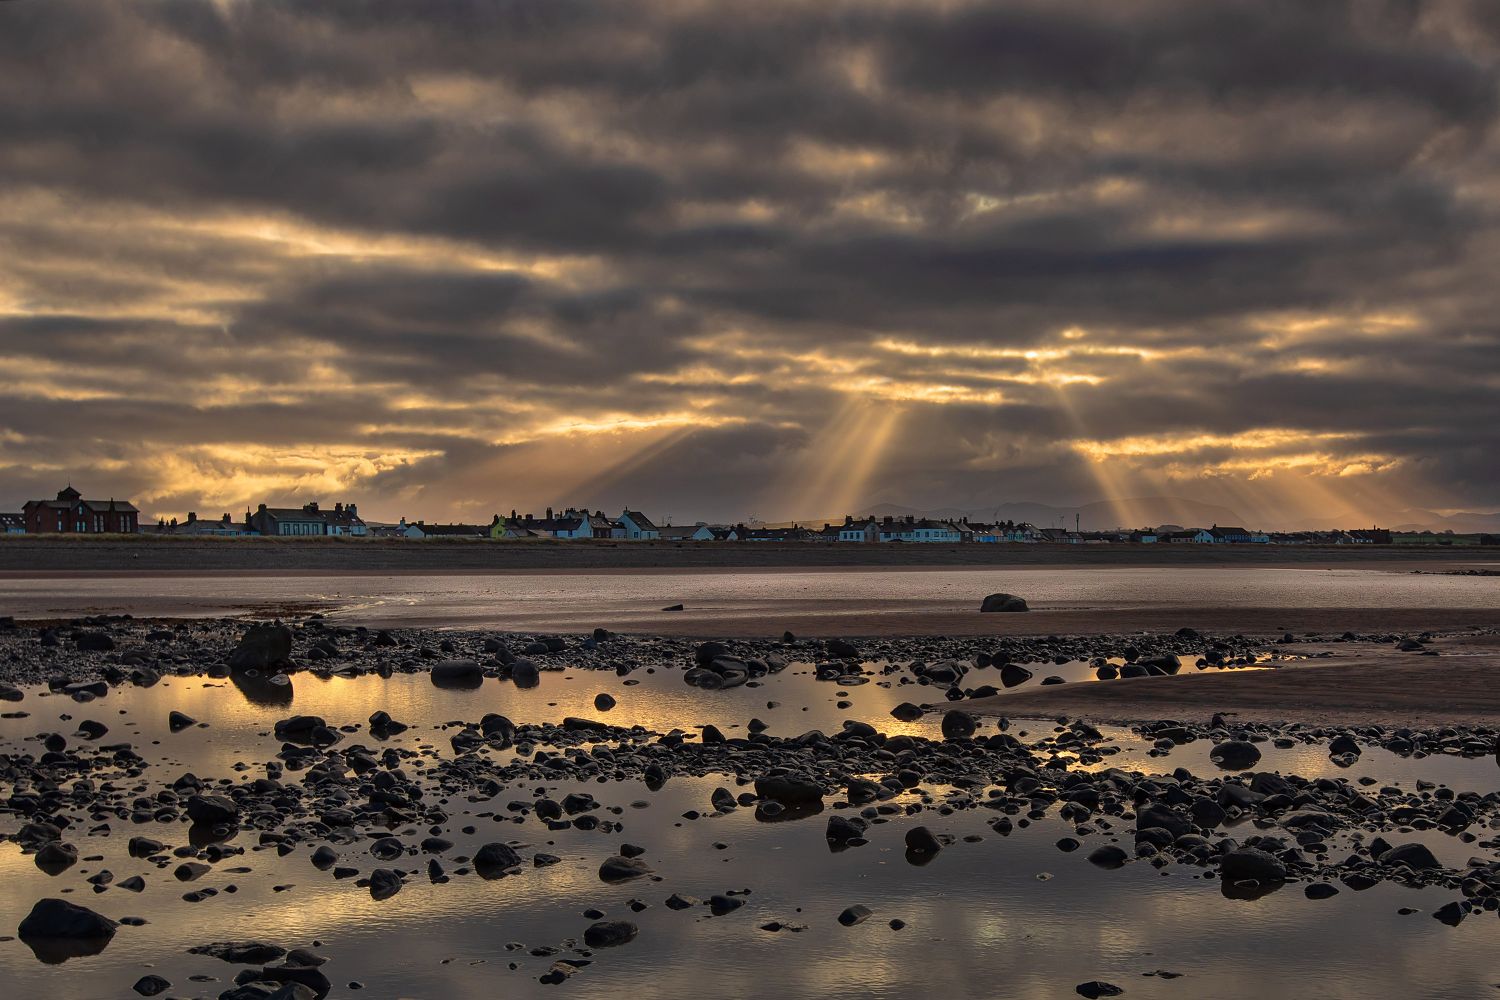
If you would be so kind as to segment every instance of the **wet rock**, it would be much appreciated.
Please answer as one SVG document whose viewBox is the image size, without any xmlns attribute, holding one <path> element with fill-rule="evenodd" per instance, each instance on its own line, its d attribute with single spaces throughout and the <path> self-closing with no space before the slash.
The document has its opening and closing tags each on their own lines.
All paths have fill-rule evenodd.
<svg viewBox="0 0 1500 1000">
<path fill-rule="evenodd" d="M 389 869 L 376 869 L 371 872 L 369 880 L 369 887 L 372 900 L 381 901 L 394 897 L 401 889 L 403 884 L 400 875 Z"/>
<path fill-rule="evenodd" d="M 1242 847 L 1224 854 L 1220 863 L 1221 878 L 1227 882 L 1248 881 L 1262 883 L 1281 882 L 1287 878 L 1287 870 L 1282 861 L 1270 854 L 1256 848 Z"/>
<path fill-rule="evenodd" d="M 948 739 L 961 739 L 971 737 L 977 728 L 977 721 L 974 716 L 960 710 L 954 709 L 945 713 L 942 719 L 941 728 L 944 737 Z"/>
<path fill-rule="evenodd" d="M 273 944 L 252 940 L 245 941 L 220 941 L 191 947 L 186 950 L 190 953 L 212 957 L 231 964 L 254 965 L 278 960 L 286 954 L 286 949 Z"/>
<path fill-rule="evenodd" d="M 1013 663 L 1007 663 L 1000 668 L 1000 677 L 1002 685 L 1008 689 L 1021 685 L 1032 679 L 1034 675 L 1031 671 Z"/>
<path fill-rule="evenodd" d="M 476 853 L 473 859 L 475 869 L 482 877 L 489 879 L 501 876 L 511 869 L 521 866 L 523 862 L 518 853 L 507 844 L 495 842 L 483 845 Z"/>
<path fill-rule="evenodd" d="M 197 724 L 197 720 L 179 711 L 173 710 L 168 714 L 168 727 L 170 732 L 176 733 L 191 727 Z"/>
<path fill-rule="evenodd" d="M 1422 843 L 1410 843 L 1393 847 L 1379 854 L 1377 859 L 1381 865 L 1389 866 L 1402 865 L 1417 871 L 1434 870 L 1442 868 L 1441 864 L 1429 848 Z"/>
<path fill-rule="evenodd" d="M 606 692 L 601 692 L 594 698 L 594 705 L 597 711 L 608 711 L 615 707 L 617 702 L 611 695 Z"/>
<path fill-rule="evenodd" d="M 637 858 L 627 858 L 618 855 L 610 857 L 603 862 L 599 870 L 599 877 L 604 883 L 617 884 L 633 880 L 650 874 L 654 871 L 644 862 Z"/>
<path fill-rule="evenodd" d="M 133 991 L 142 996 L 155 996 L 172 987 L 170 981 L 153 974 L 149 974 L 140 978 L 132 987 Z"/>
<path fill-rule="evenodd" d="M 859 817 L 852 817 L 835 814 L 829 817 L 825 834 L 825 838 L 831 846 L 848 846 L 854 841 L 862 841 L 868 825 L 866 821 Z"/>
<path fill-rule="evenodd" d="M 910 702 L 902 702 L 890 711 L 891 716 L 902 722 L 913 722 L 923 717 L 925 713 L 924 709 Z"/>
<path fill-rule="evenodd" d="M 186 813 L 193 822 L 213 826 L 238 822 L 239 808 L 235 801 L 226 796 L 214 794 L 199 794 L 191 797 L 186 804 Z"/>
<path fill-rule="evenodd" d="M 851 927 L 862 923 L 873 915 L 873 910 L 861 904 L 857 904 L 848 907 L 841 912 L 837 918 L 839 923 L 846 927 Z"/>
<path fill-rule="evenodd" d="M 1097 1000 L 1101 998 L 1121 996 L 1125 993 L 1124 989 L 1113 984 L 1101 981 L 1092 981 L 1075 986 L 1075 992 L 1088 1000 Z"/>
<path fill-rule="evenodd" d="M 35 865 L 38 869 L 51 876 L 58 876 L 78 862 L 79 854 L 78 849 L 73 845 L 59 841 L 53 841 L 45 844 L 38 850 L 34 858 Z"/>
<path fill-rule="evenodd" d="M 1087 860 L 1097 867 L 1108 869 L 1117 869 L 1127 863 L 1129 857 L 1123 849 L 1115 845 L 1103 845 L 1092 852 L 1087 856 Z"/>
<path fill-rule="evenodd" d="M 1360 756 L 1361 748 L 1358 742 L 1352 737 L 1347 734 L 1343 734 L 1334 738 L 1329 745 L 1329 754 L 1335 756 L 1351 755 Z"/>
<path fill-rule="evenodd" d="M 905 842 L 908 852 L 927 855 L 935 854 L 941 850 L 943 845 L 939 839 L 926 826 L 917 826 L 907 831 L 905 835 Z"/>
<path fill-rule="evenodd" d="M 1004 593 L 995 593 L 985 597 L 979 610 L 983 613 L 1008 612 L 1027 612 L 1029 608 L 1025 600 L 1017 596 Z"/>
<path fill-rule="evenodd" d="M 483 672 L 478 662 L 472 659 L 447 659 L 434 664 L 430 673 L 431 682 L 437 687 L 466 689 L 479 687 L 483 680 Z"/>
<path fill-rule="evenodd" d="M 102 952 L 113 937 L 118 924 L 90 909 L 56 898 L 43 898 L 35 903 L 29 913 L 19 924 L 18 935 L 45 964 L 57 964 L 74 957 L 84 957 Z"/>
<path fill-rule="evenodd" d="M 1218 744 L 1209 752 L 1210 759 L 1223 768 L 1234 770 L 1242 770 L 1254 766 L 1262 757 L 1261 751 L 1251 742 L 1240 740 L 1230 740 Z"/>
<path fill-rule="evenodd" d="M 232 670 L 264 669 L 289 662 L 292 648 L 293 636 L 291 629 L 281 624 L 257 624 L 249 628 L 229 657 L 229 665 Z"/>
<path fill-rule="evenodd" d="M 758 797 L 790 805 L 816 802 L 821 805 L 823 797 L 823 790 L 821 785 L 806 776 L 790 774 L 764 776 L 755 780 L 755 792 Z"/>
<path fill-rule="evenodd" d="M 635 939 L 638 933 L 638 926 L 630 921 L 618 920 L 614 921 L 598 921 L 586 929 L 584 936 L 585 944 L 592 948 L 614 947 L 626 944 Z"/>
</svg>

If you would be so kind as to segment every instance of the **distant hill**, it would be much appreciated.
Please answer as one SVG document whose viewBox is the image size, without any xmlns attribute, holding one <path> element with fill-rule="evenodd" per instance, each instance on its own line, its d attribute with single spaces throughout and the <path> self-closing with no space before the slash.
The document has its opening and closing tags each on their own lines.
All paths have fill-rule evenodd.
<svg viewBox="0 0 1500 1000">
<path fill-rule="evenodd" d="M 1398 531 L 1428 531 L 1439 532 L 1451 530 L 1457 533 L 1500 533 L 1500 513 L 1462 512 L 1446 515 L 1425 509 L 1409 508 L 1361 515 L 1346 515 L 1333 521 L 1319 521 L 1309 526 L 1316 529 L 1335 528 L 1347 528 L 1354 526 L 1376 525 Z"/>
</svg>

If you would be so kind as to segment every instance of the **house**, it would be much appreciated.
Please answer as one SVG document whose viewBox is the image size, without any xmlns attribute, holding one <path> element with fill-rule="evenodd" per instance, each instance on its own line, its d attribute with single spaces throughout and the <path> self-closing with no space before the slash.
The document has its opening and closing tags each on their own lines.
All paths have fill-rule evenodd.
<svg viewBox="0 0 1500 1000">
<path fill-rule="evenodd" d="M 368 525 L 359 517 L 356 504 L 335 503 L 333 509 L 322 512 L 327 534 L 336 536 L 363 537 L 368 536 Z"/>
<path fill-rule="evenodd" d="M 139 511 L 132 503 L 111 499 L 104 501 L 83 499 L 80 493 L 70 485 L 59 492 L 54 500 L 31 500 L 23 506 L 22 514 L 25 532 L 34 534 L 53 533 L 133 533 L 139 530 Z"/>
<path fill-rule="evenodd" d="M 838 542 L 849 542 L 876 543 L 881 541 L 880 522 L 873 517 L 866 517 L 858 520 L 847 514 L 844 523 L 838 530 Z"/>
<path fill-rule="evenodd" d="M 1206 529 L 1183 529 L 1185 530 L 1166 532 L 1158 532 L 1158 541 L 1164 541 L 1169 544 L 1213 544 L 1215 540 L 1212 534 Z"/>
<path fill-rule="evenodd" d="M 625 509 L 620 516 L 619 521 L 625 532 L 624 538 L 635 540 L 659 539 L 660 535 L 659 529 L 642 512 Z"/>
<path fill-rule="evenodd" d="M 1152 529 L 1143 529 L 1129 533 L 1129 542 L 1137 544 L 1154 544 L 1159 541 L 1159 537 L 1156 531 Z"/>
<path fill-rule="evenodd" d="M 490 527 L 470 524 L 429 524 L 424 521 L 408 522 L 403 518 L 401 522 L 404 538 L 417 540 L 431 538 L 486 539 L 490 537 Z"/>
<path fill-rule="evenodd" d="M 0 513 L 0 534 L 22 534 L 26 532 L 24 515 L 20 513 Z"/>
<path fill-rule="evenodd" d="M 1373 529 L 1358 529 L 1352 530 L 1347 533 L 1351 541 L 1356 544 L 1376 544 L 1387 545 L 1392 544 L 1392 533 L 1386 529 L 1371 528 Z"/>
<path fill-rule="evenodd" d="M 714 540 L 724 542 L 733 542 L 742 540 L 744 528 L 743 524 L 731 527 L 726 527 L 710 528 Z"/>
<path fill-rule="evenodd" d="M 703 521 L 691 526 L 663 526 L 658 529 L 660 539 L 667 541 L 715 541 L 715 534 Z"/>
<path fill-rule="evenodd" d="M 1209 531 L 1213 543 L 1244 544 L 1263 544 L 1269 542 L 1269 536 L 1260 532 L 1254 532 L 1238 526 L 1226 526 L 1222 527 L 1215 524 Z"/>
<path fill-rule="evenodd" d="M 220 519 L 199 519 L 195 512 L 189 512 L 185 521 L 178 522 L 175 518 L 165 523 L 158 523 L 157 533 L 190 536 L 213 536 L 218 537 L 241 536 L 250 534 L 245 525 L 234 521 L 229 513 L 224 513 Z"/>
<path fill-rule="evenodd" d="M 327 534 L 327 524 L 316 502 L 311 502 L 299 508 L 271 508 L 262 502 L 253 514 L 247 511 L 245 518 L 246 531 L 270 537 L 297 537 L 320 536 Z"/>
</svg>

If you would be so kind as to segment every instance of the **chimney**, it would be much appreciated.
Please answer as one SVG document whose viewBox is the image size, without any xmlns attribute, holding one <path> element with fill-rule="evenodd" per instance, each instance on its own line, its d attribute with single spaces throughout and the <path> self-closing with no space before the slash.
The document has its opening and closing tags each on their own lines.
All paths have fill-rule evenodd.
<svg viewBox="0 0 1500 1000">
<path fill-rule="evenodd" d="M 310 513 L 317 513 L 319 509 L 318 503 L 316 501 L 310 502 L 304 505 L 304 511 Z"/>
<path fill-rule="evenodd" d="M 334 512 L 337 514 L 341 514 L 343 511 L 343 505 L 340 501 L 335 503 Z"/>
<path fill-rule="evenodd" d="M 190 511 L 187 515 L 187 523 L 191 524 L 197 521 L 197 516 L 195 512 Z"/>
<path fill-rule="evenodd" d="M 550 506 L 546 508 L 546 519 L 550 521 L 554 519 L 554 515 L 553 508 Z"/>
<path fill-rule="evenodd" d="M 264 513 L 267 509 L 267 505 L 264 503 L 260 503 L 257 510 L 261 513 Z"/>
</svg>

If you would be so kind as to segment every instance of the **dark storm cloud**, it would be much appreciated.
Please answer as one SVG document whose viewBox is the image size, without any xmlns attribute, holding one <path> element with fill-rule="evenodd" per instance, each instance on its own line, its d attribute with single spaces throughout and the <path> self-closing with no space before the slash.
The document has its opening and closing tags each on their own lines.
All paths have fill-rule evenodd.
<svg viewBox="0 0 1500 1000">
<path fill-rule="evenodd" d="M 932 505 L 1008 498 L 1091 501 L 1103 487 L 1085 454 L 1108 455 L 1118 488 L 1215 493 L 1224 476 L 1369 475 L 1411 502 L 1462 507 L 1496 502 L 1494 395 L 1500 372 L 1494 317 L 1497 71 L 1500 23 L 1489 4 L 1231 2 L 769 3 L 737 8 L 680 0 L 645 3 L 199 0 L 101 5 L 59 0 L 0 6 L 0 358 L 0 454 L 10 503 L 80 464 L 111 474 L 152 505 L 203 496 L 238 501 L 253 489 L 364 491 L 385 516 L 560 502 L 662 504 L 705 516 L 829 514 L 862 496 Z M 863 494 L 790 495 L 825 467 Z M 300 457 L 281 481 L 269 456 L 280 442 Z M 851 453 L 878 434 L 883 452 L 862 463 Z M 60 427 L 130 428 L 92 437 Z"/>
</svg>

